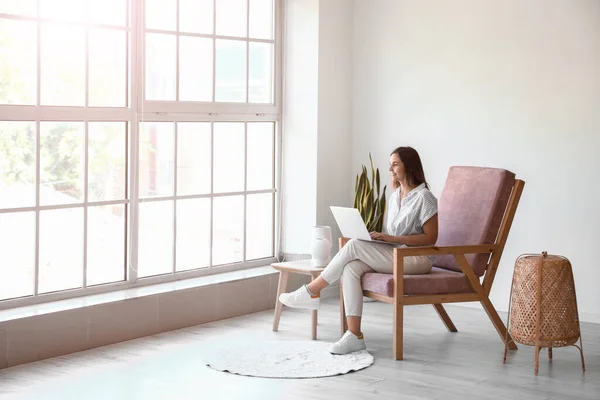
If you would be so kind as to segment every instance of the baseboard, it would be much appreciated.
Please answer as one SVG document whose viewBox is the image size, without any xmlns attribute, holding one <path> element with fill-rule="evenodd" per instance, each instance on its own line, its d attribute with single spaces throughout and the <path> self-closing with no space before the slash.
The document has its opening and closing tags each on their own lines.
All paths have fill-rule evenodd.
<svg viewBox="0 0 600 400">
<path fill-rule="evenodd" d="M 596 323 L 600 323 L 600 314 L 594 313 L 589 313 L 585 312 L 583 313 L 579 313 L 579 315 L 580 321 L 585 322 Z"/>
<path fill-rule="evenodd" d="M 600 314 L 595 313 L 579 312 L 579 318 L 581 322 L 594 323 L 600 323 Z M 465 302 L 463 303 L 448 303 L 454 306 L 470 308 L 483 310 L 483 308 L 479 302 Z M 505 316 L 508 310 L 498 309 L 497 310 L 500 314 Z"/>
</svg>

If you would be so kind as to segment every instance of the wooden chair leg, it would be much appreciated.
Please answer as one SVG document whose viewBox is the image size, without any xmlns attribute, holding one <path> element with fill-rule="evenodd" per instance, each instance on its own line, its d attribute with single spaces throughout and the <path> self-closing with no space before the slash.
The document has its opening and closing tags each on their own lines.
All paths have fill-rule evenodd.
<svg viewBox="0 0 600 400">
<path fill-rule="evenodd" d="M 403 358 L 403 304 L 396 302 L 394 305 L 394 315 L 393 338 L 393 354 L 394 360 L 402 360 Z"/>
<path fill-rule="evenodd" d="M 449 332 L 457 332 L 457 330 L 442 304 L 433 304 L 433 305 L 439 316 L 442 320 L 447 328 Z"/>
<path fill-rule="evenodd" d="M 480 302 L 498 333 L 503 341 L 507 340 L 506 341 L 508 348 L 516 351 L 517 347 L 506 327 L 500 318 L 496 310 L 489 299 L 490 298 L 484 297 Z"/>
<path fill-rule="evenodd" d="M 341 332 L 341 336 L 343 336 L 347 329 L 347 322 L 345 314 L 344 298 L 341 283 L 340 285 L 340 314 Z"/>
</svg>

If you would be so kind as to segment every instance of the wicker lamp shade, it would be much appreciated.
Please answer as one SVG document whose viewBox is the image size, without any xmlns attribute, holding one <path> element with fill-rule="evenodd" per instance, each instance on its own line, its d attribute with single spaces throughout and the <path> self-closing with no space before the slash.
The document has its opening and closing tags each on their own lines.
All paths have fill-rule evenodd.
<svg viewBox="0 0 600 400">
<path fill-rule="evenodd" d="M 582 346 L 575 345 L 581 338 L 574 281 L 571 264 L 569 260 L 561 256 L 551 255 L 544 252 L 540 255 L 522 255 L 516 260 L 513 277 L 509 308 L 508 330 L 516 342 L 536 347 L 535 360 L 535 374 L 537 375 L 539 367 L 539 351 L 544 347 L 548 348 L 550 360 L 552 356 L 552 348 L 573 345 L 580 350 L 582 369 L 585 370 Z M 505 345 L 504 362 L 506 362 L 506 347 Z"/>
</svg>

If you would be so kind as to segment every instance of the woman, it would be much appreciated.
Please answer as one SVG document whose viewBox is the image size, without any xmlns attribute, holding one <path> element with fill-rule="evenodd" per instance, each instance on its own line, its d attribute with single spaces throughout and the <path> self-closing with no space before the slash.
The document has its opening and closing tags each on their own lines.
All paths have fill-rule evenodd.
<svg viewBox="0 0 600 400">
<path fill-rule="evenodd" d="M 339 341 L 331 345 L 330 352 L 334 354 L 345 354 L 367 348 L 361 330 L 361 321 L 363 302 L 361 278 L 365 272 L 393 273 L 393 247 L 418 246 L 435 245 L 438 235 L 437 200 L 430 190 L 425 178 L 421 161 L 417 151 L 410 147 L 399 147 L 391 153 L 389 170 L 391 174 L 390 183 L 393 192 L 390 198 L 385 233 L 370 232 L 371 238 L 397 244 L 395 246 L 352 239 L 339 251 L 317 279 L 293 292 L 280 294 L 279 300 L 286 306 L 295 308 L 318 309 L 320 302 L 320 291 L 341 278 L 348 329 Z M 425 274 L 431 272 L 432 260 L 426 256 L 410 256 L 404 258 L 404 274 Z"/>
</svg>

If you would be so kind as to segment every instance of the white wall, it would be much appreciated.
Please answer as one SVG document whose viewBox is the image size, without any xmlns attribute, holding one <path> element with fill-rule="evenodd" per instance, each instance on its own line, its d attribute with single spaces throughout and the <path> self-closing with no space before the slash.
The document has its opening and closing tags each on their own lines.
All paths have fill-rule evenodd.
<svg viewBox="0 0 600 400">
<path fill-rule="evenodd" d="M 482 165 L 509 169 L 527 182 L 491 295 L 493 302 L 499 310 L 507 310 L 514 260 L 522 253 L 546 251 L 568 257 L 573 265 L 580 313 L 583 320 L 600 322 L 599 303 L 600 262 L 596 251 L 600 243 L 600 160 L 600 33 L 600 0 L 413 1 L 403 0 L 355 0 L 354 5 L 353 93 L 352 123 L 353 135 L 353 166 L 363 163 L 367 152 L 372 151 L 379 167 L 386 167 L 389 152 L 398 145 L 413 145 L 420 153 L 434 194 L 440 195 L 449 166 L 454 165 Z"/>
<path fill-rule="evenodd" d="M 347 0 L 286 0 L 286 22 L 283 130 L 282 233 L 282 252 L 296 254 L 309 254 L 313 225 L 328 225 L 332 227 L 335 244 L 331 254 L 335 253 L 339 232 L 329 209 L 330 205 L 352 205 L 351 182 L 348 178 L 351 161 L 351 109 L 352 33 L 353 9 Z"/>
<path fill-rule="evenodd" d="M 317 172 L 318 78 L 319 0 L 287 0 L 285 6 L 286 18 L 284 64 L 284 96 L 282 146 L 282 251 L 288 253 L 309 253 L 311 227 L 316 224 Z"/>
<path fill-rule="evenodd" d="M 341 235 L 329 207 L 333 205 L 342 206 L 351 206 L 353 202 L 352 180 L 348 179 L 349 172 L 355 174 L 359 171 L 358 167 L 353 169 L 351 147 L 351 105 L 352 83 L 352 29 L 353 13 L 352 2 L 347 0 L 320 0 L 319 40 L 319 102 L 318 129 L 317 220 L 319 224 L 331 226 L 334 240 L 332 254 L 338 250 L 337 240 Z"/>
</svg>

